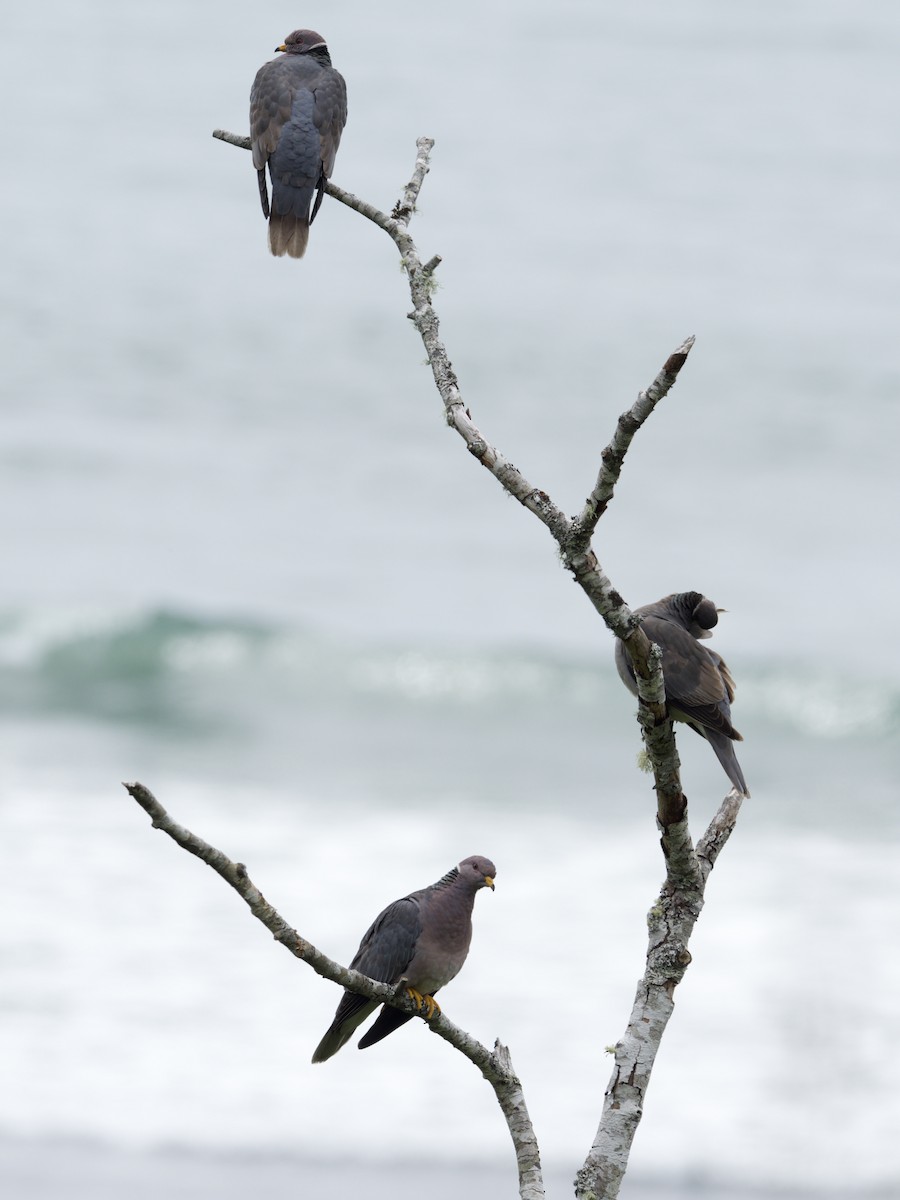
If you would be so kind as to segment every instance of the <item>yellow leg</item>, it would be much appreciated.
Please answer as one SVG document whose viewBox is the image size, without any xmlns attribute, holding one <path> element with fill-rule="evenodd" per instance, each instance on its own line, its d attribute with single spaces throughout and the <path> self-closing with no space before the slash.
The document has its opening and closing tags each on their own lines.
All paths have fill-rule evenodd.
<svg viewBox="0 0 900 1200">
<path fill-rule="evenodd" d="M 424 995 L 412 987 L 408 987 L 406 990 L 411 999 L 415 1002 L 418 1007 L 424 1011 L 426 1019 L 431 1020 L 433 1016 L 441 1011 L 440 1006 L 432 996 Z"/>
</svg>

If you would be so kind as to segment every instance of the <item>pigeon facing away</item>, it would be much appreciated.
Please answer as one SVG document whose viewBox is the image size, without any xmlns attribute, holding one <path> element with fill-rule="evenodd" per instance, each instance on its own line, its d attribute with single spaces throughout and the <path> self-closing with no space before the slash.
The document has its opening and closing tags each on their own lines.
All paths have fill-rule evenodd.
<svg viewBox="0 0 900 1200">
<path fill-rule="evenodd" d="M 733 786 L 746 797 L 750 795 L 734 750 L 733 742 L 744 740 L 732 725 L 730 705 L 734 698 L 735 685 L 727 666 L 718 654 L 699 644 L 698 639 L 708 639 L 718 620 L 718 612 L 712 601 L 695 591 L 668 595 L 655 603 L 636 609 L 642 629 L 650 640 L 660 646 L 667 704 L 672 718 L 686 723 L 710 743 Z M 638 695 L 635 677 L 622 640 L 617 639 L 615 649 L 617 669 L 621 679 L 633 694 Z"/>
<path fill-rule="evenodd" d="M 495 867 L 486 857 L 474 856 L 467 858 L 432 885 L 394 902 L 382 911 L 366 933 L 349 967 L 379 982 L 403 987 L 430 1018 L 439 1008 L 432 996 L 458 974 L 467 956 L 472 932 L 471 916 L 476 892 L 484 887 L 494 888 Z M 313 1054 L 312 1063 L 322 1062 L 335 1055 L 380 1003 L 345 989 L 333 1021 Z M 359 1049 L 371 1046 L 411 1019 L 411 1015 L 385 1004 L 374 1024 L 360 1040 Z"/>
<path fill-rule="evenodd" d="M 327 46 L 320 34 L 305 29 L 292 32 L 275 51 L 283 56 L 266 63 L 257 73 L 250 94 L 251 157 L 258 174 L 259 191 L 264 216 L 269 219 L 269 246 L 273 255 L 300 258 L 305 252 L 310 226 L 320 206 L 326 180 L 331 174 L 347 114 L 346 86 L 343 77 L 333 68 Z M 265 174 L 267 164 L 273 186 L 270 206 Z"/>
</svg>

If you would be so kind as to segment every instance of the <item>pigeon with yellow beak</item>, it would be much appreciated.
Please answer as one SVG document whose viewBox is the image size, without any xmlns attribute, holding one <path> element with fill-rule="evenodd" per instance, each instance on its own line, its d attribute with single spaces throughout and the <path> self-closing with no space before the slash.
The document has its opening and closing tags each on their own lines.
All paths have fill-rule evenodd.
<svg viewBox="0 0 900 1200">
<path fill-rule="evenodd" d="M 496 868 L 486 857 L 474 856 L 467 858 L 432 885 L 396 901 L 383 910 L 365 934 L 349 967 L 372 979 L 406 991 L 429 1019 L 440 1009 L 432 997 L 458 974 L 467 957 L 472 933 L 472 912 L 476 893 L 485 886 L 493 890 Z M 312 1056 L 313 1063 L 322 1062 L 336 1054 L 381 1002 L 345 990 L 333 1021 Z M 385 1004 L 374 1024 L 360 1040 L 359 1049 L 371 1046 L 411 1019 L 412 1015 Z"/>
</svg>

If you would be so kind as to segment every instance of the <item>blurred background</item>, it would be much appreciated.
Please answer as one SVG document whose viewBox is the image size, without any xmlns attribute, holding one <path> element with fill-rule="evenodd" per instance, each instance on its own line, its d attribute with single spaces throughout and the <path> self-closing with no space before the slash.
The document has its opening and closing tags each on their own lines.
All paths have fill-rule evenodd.
<svg viewBox="0 0 900 1200">
<path fill-rule="evenodd" d="M 416 136 L 435 137 L 433 165 L 412 230 L 423 257 L 443 255 L 435 303 L 464 397 L 483 433 L 567 512 L 580 509 L 618 416 L 688 333 L 698 340 L 676 387 L 637 439 L 594 547 L 629 604 L 696 588 L 727 609 L 712 643 L 734 670 L 741 761 L 753 795 L 710 884 L 621 1195 L 897 1195 L 900 1188 L 900 904 L 897 893 L 900 646 L 888 623 L 900 603 L 897 560 L 900 10 L 890 1 L 715 2 L 410 4 L 101 2 L 5 6 L 0 57 L 7 139 L 0 213 L 3 390 L 0 435 L 0 823 L 7 893 L 0 924 L 0 1183 L 11 1197 L 138 1194 L 170 1166 L 166 1195 L 226 1164 L 219 1191 L 247 1176 L 258 1195 L 324 1194 L 349 1175 L 375 1186 L 515 1193 L 514 1161 L 499 1110 L 472 1066 L 416 1022 L 363 1055 L 351 1046 L 322 1068 L 308 1062 L 339 995 L 271 941 L 227 887 L 153 829 L 119 782 L 141 779 L 180 821 L 233 856 L 302 935 L 345 963 L 378 909 L 477 851 L 498 864 L 497 893 L 479 897 L 468 967 L 441 998 L 448 1016 L 484 1041 L 509 1044 L 549 1166 L 567 1186 L 591 1144 L 612 1062 L 604 1052 L 625 1030 L 662 869 L 649 779 L 638 772 L 633 702 L 614 676 L 611 637 L 562 568 L 544 527 L 509 499 L 444 426 L 392 242 L 364 219 L 326 198 L 302 262 L 270 258 L 249 154 L 211 139 L 215 126 L 245 133 L 252 76 L 292 28 L 320 29 L 348 83 L 350 113 L 334 182 L 388 210 L 413 169 Z M 711 750 L 687 731 L 678 738 L 696 838 L 728 787 Z"/>
</svg>

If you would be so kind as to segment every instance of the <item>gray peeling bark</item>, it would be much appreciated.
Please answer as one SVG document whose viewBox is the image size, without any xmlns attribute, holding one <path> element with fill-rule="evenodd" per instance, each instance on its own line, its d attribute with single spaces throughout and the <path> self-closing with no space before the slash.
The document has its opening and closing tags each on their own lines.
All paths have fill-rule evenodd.
<svg viewBox="0 0 900 1200">
<path fill-rule="evenodd" d="M 495 476 L 504 489 L 545 525 L 557 543 L 562 561 L 613 634 L 623 640 L 636 675 L 639 699 L 638 718 L 653 774 L 667 875 L 659 897 L 648 916 L 649 942 L 646 965 L 626 1032 L 616 1046 L 615 1064 L 595 1142 L 576 1180 L 576 1195 L 583 1200 L 617 1197 L 641 1114 L 643 1099 L 660 1041 L 673 1008 L 673 993 L 690 961 L 688 942 L 701 908 L 706 879 L 737 818 L 741 798 L 729 793 L 695 853 L 687 823 L 687 801 L 681 789 L 679 760 L 666 704 L 659 649 L 650 643 L 626 604 L 603 571 L 591 543 L 598 522 L 609 506 L 632 439 L 676 381 L 695 341 L 690 336 L 670 355 L 652 383 L 619 418 L 613 438 L 601 455 L 597 480 L 580 514 L 571 518 L 490 443 L 473 421 L 441 337 L 439 319 L 431 300 L 439 255 L 423 263 L 408 229 L 429 166 L 433 139 L 419 138 L 414 172 L 390 216 L 328 181 L 325 192 L 381 227 L 396 243 L 408 281 L 413 308 L 409 315 L 421 336 L 448 424 L 460 435 L 470 453 Z M 544 1195 L 537 1144 L 517 1081 L 502 1093 L 495 1087 L 516 1147 L 521 1196 L 534 1200 Z M 479 1047 L 509 1084 L 507 1052 L 498 1043 L 493 1056 Z M 212 136 L 249 150 L 249 138 L 216 130 Z M 464 1034 L 454 1041 L 438 1021 L 431 1028 L 467 1054 Z M 469 1054 L 490 1081 L 485 1062 Z M 346 976 L 319 972 L 346 985 Z M 359 986 L 363 994 L 382 996 Z"/>
<path fill-rule="evenodd" d="M 642 1115 L 644 1099 L 657 1051 L 674 1007 L 674 992 L 692 959 L 687 946 L 703 905 L 706 881 L 717 857 L 734 828 L 743 798 L 734 790 L 726 796 L 694 853 L 685 820 L 671 827 L 664 838 L 664 849 L 668 840 L 667 877 L 657 901 L 648 914 L 648 947 L 645 971 L 637 986 L 634 1004 L 626 1030 L 615 1046 L 615 1063 L 605 1095 L 602 1116 L 590 1151 L 575 1180 L 575 1193 L 578 1200 L 611 1200 L 617 1196 L 627 1168 L 631 1145 Z"/>
</svg>

